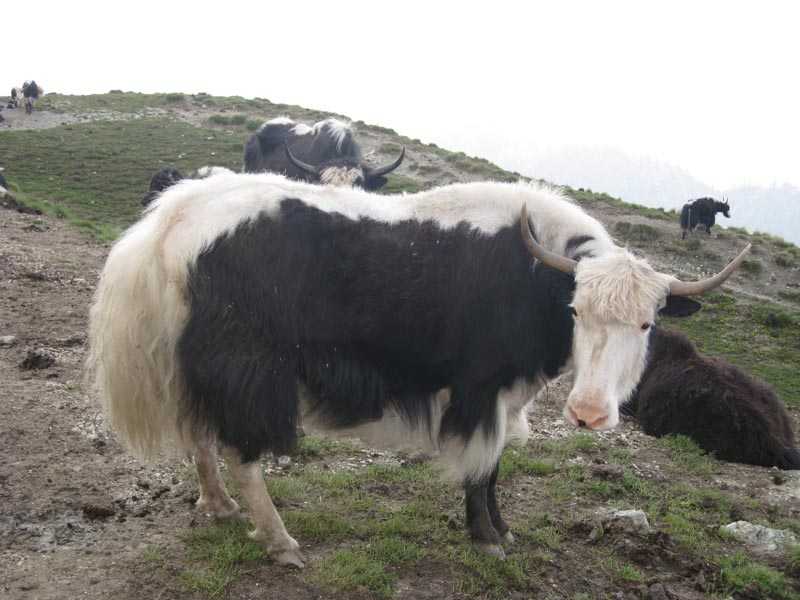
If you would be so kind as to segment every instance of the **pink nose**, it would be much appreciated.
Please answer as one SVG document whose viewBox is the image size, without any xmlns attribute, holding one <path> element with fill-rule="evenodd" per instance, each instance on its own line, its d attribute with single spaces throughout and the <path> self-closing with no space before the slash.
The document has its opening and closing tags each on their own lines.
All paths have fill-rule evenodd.
<svg viewBox="0 0 800 600">
<path fill-rule="evenodd" d="M 568 420 L 573 424 L 579 427 L 585 427 L 589 429 L 601 429 L 606 425 L 609 416 L 608 411 L 604 408 L 597 407 L 592 405 L 583 405 L 577 407 L 567 406 L 567 410 Z"/>
</svg>

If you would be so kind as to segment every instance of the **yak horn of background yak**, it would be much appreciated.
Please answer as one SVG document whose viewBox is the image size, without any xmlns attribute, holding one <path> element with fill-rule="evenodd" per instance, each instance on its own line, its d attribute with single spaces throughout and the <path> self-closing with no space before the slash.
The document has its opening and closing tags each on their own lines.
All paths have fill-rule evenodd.
<svg viewBox="0 0 800 600">
<path fill-rule="evenodd" d="M 405 147 L 402 147 L 401 153 L 397 159 L 393 162 L 387 165 L 383 166 L 373 169 L 365 168 L 365 175 L 368 177 L 376 177 L 384 175 L 394 170 L 399 167 L 402 162 L 404 158 L 405 152 Z"/>
<path fill-rule="evenodd" d="M 717 287 L 724 283 L 733 272 L 742 262 L 751 248 L 751 244 L 748 243 L 746 247 L 721 271 L 714 276 L 695 282 L 684 282 L 676 280 L 670 284 L 670 292 L 672 295 L 681 296 L 700 295 Z"/>
<path fill-rule="evenodd" d="M 319 170 L 315 167 L 307 163 L 301 161 L 294 156 L 289 149 L 288 145 L 284 144 L 285 150 L 288 158 L 295 166 L 301 170 L 316 176 L 319 174 Z"/>
<path fill-rule="evenodd" d="M 539 260 L 547 266 L 557 269 L 566 273 L 573 273 L 577 265 L 577 261 L 554 253 L 547 250 L 537 243 L 532 233 L 531 227 L 527 211 L 527 207 L 524 204 L 521 211 L 520 222 L 521 230 L 523 239 L 530 253 L 535 259 Z"/>
</svg>

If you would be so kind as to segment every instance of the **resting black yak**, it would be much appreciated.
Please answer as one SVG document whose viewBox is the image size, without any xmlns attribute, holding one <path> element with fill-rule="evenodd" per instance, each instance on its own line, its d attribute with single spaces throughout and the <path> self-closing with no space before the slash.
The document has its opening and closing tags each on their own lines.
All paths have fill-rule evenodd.
<svg viewBox="0 0 800 600">
<path fill-rule="evenodd" d="M 161 194 L 164 190 L 187 178 L 175 167 L 164 167 L 153 175 L 150 182 L 149 191 L 145 194 L 141 200 L 142 206 L 147 206 Z M 190 179 L 201 179 L 224 172 L 232 172 L 225 167 L 211 166 L 205 166 L 198 169 L 191 175 Z"/>
<path fill-rule="evenodd" d="M 620 410 L 636 419 L 644 432 L 657 437 L 672 434 L 681 434 L 690 437 L 703 449 L 722 460 L 764 466 L 776 466 L 782 469 L 800 469 L 800 456 L 787 412 L 773 390 L 764 383 L 749 376 L 740 369 L 724 360 L 700 355 L 690 340 L 682 333 L 653 327 L 650 335 L 647 365 L 638 386 L 631 399 Z"/>
</svg>

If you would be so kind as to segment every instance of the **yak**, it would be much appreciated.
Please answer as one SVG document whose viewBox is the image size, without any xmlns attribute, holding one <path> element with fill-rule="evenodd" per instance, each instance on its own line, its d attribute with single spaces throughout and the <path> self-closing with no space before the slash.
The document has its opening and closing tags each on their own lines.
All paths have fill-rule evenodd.
<svg viewBox="0 0 800 600">
<path fill-rule="evenodd" d="M 650 334 L 647 363 L 637 389 L 620 411 L 635 418 L 646 434 L 658 437 L 673 434 L 687 435 L 704 450 L 722 460 L 785 469 L 800 469 L 800 456 L 787 412 L 771 388 L 723 359 L 702 356 L 687 337 L 679 332 L 656 327 Z"/>
<path fill-rule="evenodd" d="M 152 177 L 150 182 L 149 191 L 142 197 L 141 202 L 142 206 L 147 206 L 165 190 L 186 178 L 177 168 L 171 167 L 164 167 L 155 173 Z M 191 178 L 195 179 L 199 179 L 222 173 L 230 173 L 231 171 L 225 167 L 211 166 L 204 166 L 195 171 Z"/>
<path fill-rule="evenodd" d="M 715 223 L 715 214 L 721 212 L 726 218 L 730 218 L 730 208 L 727 199 L 721 202 L 709 197 L 704 197 L 685 204 L 682 208 L 679 220 L 682 231 L 682 239 L 685 239 L 688 232 L 692 232 L 697 227 L 704 227 L 707 234 L 710 234 L 710 229 Z"/>
<path fill-rule="evenodd" d="M 574 371 L 574 383 L 563 412 L 571 425 L 599 431 L 617 426 L 619 405 L 634 390 L 644 369 L 649 329 L 659 311 L 688 314 L 700 306 L 688 297 L 719 286 L 743 260 L 748 248 L 718 274 L 700 282 L 681 282 L 615 244 L 603 225 L 554 189 L 540 184 L 484 182 L 448 185 L 421 193 L 383 196 L 355 188 L 314 185 L 273 174 L 225 174 L 169 187 L 114 245 L 103 269 L 90 313 L 88 380 L 119 437 L 140 457 L 152 457 L 175 445 L 195 454 L 200 486 L 199 508 L 218 516 L 236 515 L 239 507 L 226 490 L 217 468 L 216 445 L 220 446 L 254 519 L 254 534 L 277 563 L 304 566 L 304 558 L 269 497 L 258 460 L 263 453 L 285 454 L 294 448 L 298 418 L 308 431 L 356 435 L 373 444 L 411 446 L 436 455 L 443 466 L 465 488 L 466 522 L 472 540 L 486 551 L 499 557 L 514 539 L 499 509 L 495 492 L 499 458 L 506 443 L 528 437 L 527 406 L 538 389 L 566 369 Z"/>
<path fill-rule="evenodd" d="M 249 173 L 270 172 L 283 174 L 294 179 L 325 184 L 360 187 L 369 190 L 377 190 L 387 183 L 386 175 L 399 167 L 405 156 L 405 147 L 393 162 L 380 167 L 370 167 L 363 160 L 361 150 L 350 124 L 332 118 L 326 119 L 311 126 L 295 122 L 287 117 L 280 117 L 266 122 L 246 142 L 244 157 L 244 171 Z"/>
</svg>

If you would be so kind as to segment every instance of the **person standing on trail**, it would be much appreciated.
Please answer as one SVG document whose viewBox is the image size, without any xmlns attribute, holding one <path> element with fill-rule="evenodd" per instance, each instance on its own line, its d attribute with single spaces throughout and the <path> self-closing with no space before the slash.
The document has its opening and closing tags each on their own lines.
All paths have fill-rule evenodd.
<svg viewBox="0 0 800 600">
<path fill-rule="evenodd" d="M 25 101 L 25 110 L 28 115 L 32 113 L 35 102 L 44 91 L 35 81 L 31 80 L 23 85 L 23 94 Z"/>
</svg>

